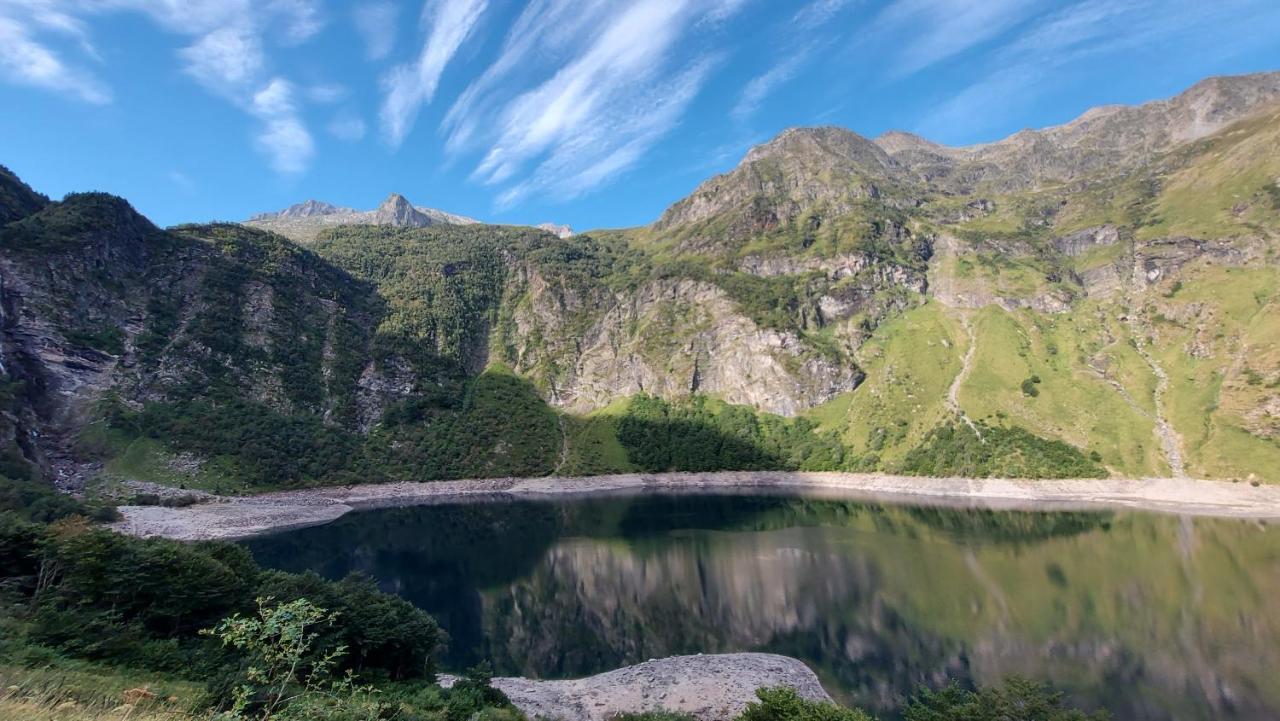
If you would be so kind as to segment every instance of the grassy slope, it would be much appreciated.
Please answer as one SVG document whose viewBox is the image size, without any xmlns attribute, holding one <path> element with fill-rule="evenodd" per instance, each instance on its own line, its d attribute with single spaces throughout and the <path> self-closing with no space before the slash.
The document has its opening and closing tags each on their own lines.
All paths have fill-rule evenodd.
<svg viewBox="0 0 1280 721">
<path fill-rule="evenodd" d="M 1069 313 L 1054 317 L 1023 311 L 1014 314 L 993 306 L 980 310 L 974 323 L 977 345 L 973 369 L 960 388 L 959 402 L 972 417 L 991 420 L 1006 419 L 1043 437 L 1062 439 L 1078 447 L 1098 452 L 1109 467 L 1122 475 L 1139 476 L 1162 472 L 1151 420 L 1126 403 L 1123 396 L 1087 367 L 1087 360 L 1106 345 L 1123 358 L 1128 347 L 1111 343 L 1086 304 Z M 1021 388 L 1023 381 L 1034 376 L 1041 380 L 1034 385 L 1040 395 L 1028 397 Z"/>
<path fill-rule="evenodd" d="M 918 444 L 927 432 L 947 416 L 945 401 L 950 384 L 961 368 L 966 341 L 962 328 L 939 303 L 931 301 L 917 307 L 879 327 L 859 352 L 859 362 L 868 376 L 859 388 L 813 409 L 808 414 L 824 430 L 837 430 L 846 444 L 859 454 L 876 453 L 884 463 L 892 463 Z"/>
<path fill-rule="evenodd" d="M 1218 478 L 1247 478 L 1253 476 L 1272 482 L 1280 481 L 1280 443 L 1247 432 L 1245 416 L 1276 394 L 1272 379 L 1280 368 L 1280 353 L 1275 340 L 1280 334 L 1275 299 L 1280 291 L 1280 276 L 1272 269 L 1202 267 L 1193 269 L 1183 288 L 1172 298 L 1161 298 L 1146 309 L 1152 317 L 1153 351 L 1169 375 L 1170 387 L 1166 403 L 1171 421 L 1182 437 L 1190 474 Z M 1263 380 L 1252 384 L 1248 370 L 1259 374 Z"/>
</svg>

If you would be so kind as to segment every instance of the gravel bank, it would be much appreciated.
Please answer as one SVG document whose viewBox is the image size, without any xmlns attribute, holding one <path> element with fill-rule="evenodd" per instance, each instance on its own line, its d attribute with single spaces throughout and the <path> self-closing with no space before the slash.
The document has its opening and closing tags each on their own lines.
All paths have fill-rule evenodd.
<svg viewBox="0 0 1280 721">
<path fill-rule="evenodd" d="M 184 540 L 235 539 L 332 522 L 349 511 L 396 506 L 639 493 L 706 492 L 750 493 L 777 492 L 846 499 L 1002 509 L 1045 510 L 1120 508 L 1183 515 L 1280 520 L 1280 486 L 1176 478 L 1031 480 L 908 477 L 874 474 L 764 472 L 723 472 L 709 473 L 626 474 L 576 478 L 517 478 L 386 484 L 308 489 L 243 497 L 223 497 L 191 507 L 121 506 L 124 520 L 113 525 L 118 531 L 140 536 L 160 536 Z"/>
<path fill-rule="evenodd" d="M 796 689 L 802 697 L 818 701 L 831 701 L 815 674 L 801 662 L 790 657 L 761 653 L 680 656 L 654 660 L 577 680 L 545 681 L 506 677 L 494 678 L 493 685 L 507 694 L 514 704 L 530 718 L 551 718 L 566 721 L 606 721 L 620 713 L 664 709 L 689 713 L 704 721 L 718 721 L 735 717 L 755 698 L 754 691 L 762 687 L 788 686 Z M 442 684 L 451 685 L 453 677 L 441 677 Z"/>
</svg>

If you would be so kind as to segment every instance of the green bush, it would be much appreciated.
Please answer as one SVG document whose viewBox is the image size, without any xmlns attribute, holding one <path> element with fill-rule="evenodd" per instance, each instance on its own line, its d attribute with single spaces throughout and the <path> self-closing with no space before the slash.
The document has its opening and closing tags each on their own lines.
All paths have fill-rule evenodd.
<svg viewBox="0 0 1280 721">
<path fill-rule="evenodd" d="M 1069 478 L 1104 477 L 1108 475 L 1106 469 L 1088 457 L 1079 449 L 1060 441 L 1041 438 L 1020 427 L 991 425 L 978 421 L 971 426 L 965 422 L 953 420 L 941 424 L 930 431 L 918 446 L 907 453 L 897 470 L 907 475 L 1029 478 Z"/>
<path fill-rule="evenodd" d="M 737 717 L 737 721 L 872 721 L 872 717 L 860 710 L 847 708 L 831 702 L 817 702 L 802 698 L 794 689 L 786 687 L 775 687 L 756 690 L 758 701 L 750 703 L 744 711 Z"/>
<path fill-rule="evenodd" d="M 1016 676 L 1007 680 L 1004 685 L 972 690 L 965 689 L 953 683 L 937 691 L 922 689 L 910 699 L 902 714 L 903 721 L 1107 721 L 1111 716 L 1103 710 L 1088 714 L 1080 710 L 1063 707 L 1063 694 L 1049 691 L 1044 685 Z"/>
<path fill-rule="evenodd" d="M 726 404 L 701 395 L 675 403 L 642 393 L 631 399 L 618 423 L 618 438 L 633 465 L 646 471 L 782 470 L 839 470 L 845 461 L 845 449 L 835 434 L 819 432 L 811 421 L 802 418 L 790 419 L 757 412 L 748 407 Z"/>
<path fill-rule="evenodd" d="M 42 523 L 54 521 L 71 516 L 77 515 L 101 521 L 114 521 L 120 518 L 114 508 L 96 503 L 88 503 L 59 492 L 47 483 L 26 479 L 19 480 L 0 474 L 0 512 L 10 512 L 26 520 Z M 25 463 L 14 460 L 5 467 L 12 471 L 30 473 Z"/>
</svg>

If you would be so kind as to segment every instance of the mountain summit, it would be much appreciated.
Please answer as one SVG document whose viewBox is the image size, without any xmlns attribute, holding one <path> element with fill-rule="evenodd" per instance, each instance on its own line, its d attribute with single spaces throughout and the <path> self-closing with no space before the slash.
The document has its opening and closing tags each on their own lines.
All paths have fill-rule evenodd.
<svg viewBox="0 0 1280 721">
<path fill-rule="evenodd" d="M 404 195 L 392 192 L 375 210 L 361 211 L 316 200 L 307 200 L 279 211 L 256 214 L 243 225 L 273 231 L 296 241 L 306 243 L 314 240 L 319 232 L 328 227 L 346 225 L 375 225 L 418 228 L 434 225 L 462 225 L 479 224 L 479 220 L 431 208 L 413 205 Z"/>
</svg>

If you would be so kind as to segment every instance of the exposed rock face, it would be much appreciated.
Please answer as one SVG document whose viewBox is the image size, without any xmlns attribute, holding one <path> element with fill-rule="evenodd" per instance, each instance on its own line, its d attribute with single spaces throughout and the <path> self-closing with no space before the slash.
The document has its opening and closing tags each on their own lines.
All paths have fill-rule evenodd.
<svg viewBox="0 0 1280 721">
<path fill-rule="evenodd" d="M 415 206 L 399 193 L 392 193 L 375 209 L 368 212 L 337 206 L 321 201 L 310 200 L 299 203 L 280 211 L 256 214 L 243 224 L 278 233 L 298 242 L 308 242 L 314 240 L 318 233 L 328 227 L 347 225 L 382 225 L 396 227 L 425 227 L 435 224 L 459 225 L 478 224 L 478 220 L 430 208 Z"/>
<path fill-rule="evenodd" d="M 722 290 L 708 283 L 686 280 L 656 281 L 627 294 L 598 293 L 583 299 L 533 273 L 528 280 L 530 302 L 515 310 L 517 349 L 512 365 L 529 373 L 555 359 L 567 357 L 567 365 L 551 384 L 551 400 L 573 410 L 584 411 L 602 407 L 616 398 L 642 392 L 670 398 L 702 392 L 788 416 L 857 386 L 863 375 L 853 364 L 843 365 L 808 350 L 796 334 L 760 327 L 739 312 Z M 542 339 L 541 345 L 527 343 L 532 338 Z"/>
<path fill-rule="evenodd" d="M 432 218 L 414 208 L 405 197 L 393 192 L 387 199 L 382 202 L 369 219 L 372 224 L 399 227 L 426 227 L 434 222 Z"/>
<path fill-rule="evenodd" d="M 352 209 L 339 207 L 322 201 L 308 200 L 277 212 L 260 213 L 252 217 L 251 220 L 263 221 L 275 219 L 304 218 L 325 215 L 330 215 L 357 212 Z"/>
<path fill-rule="evenodd" d="M 1071 257 L 1079 256 L 1095 247 L 1116 245 L 1120 240 L 1120 234 L 1118 228 L 1113 225 L 1105 225 L 1097 227 L 1086 228 L 1056 239 L 1052 243 L 1059 252 Z"/>
<path fill-rule="evenodd" d="M 566 681 L 541 681 L 522 678 L 501 677 L 493 679 L 493 686 L 506 694 L 515 706 L 531 718 L 553 718 L 565 721 L 607 721 L 622 713 L 666 710 L 689 714 L 702 721 L 717 721 L 736 717 L 754 700 L 756 689 L 783 686 L 795 689 L 802 698 L 822 702 L 832 702 L 814 673 L 798 660 L 774 654 L 754 653 L 681 656 L 654 660 L 581 679 Z M 455 678 L 443 677 L 441 685 L 451 686 Z"/>
<path fill-rule="evenodd" d="M 1203 258 L 1229 265 L 1241 265 L 1249 259 L 1249 254 L 1231 244 L 1184 237 L 1170 237 L 1151 241 L 1137 245 L 1135 256 L 1134 277 L 1142 285 L 1152 285 L 1173 274 L 1188 263 Z"/>
<path fill-rule="evenodd" d="M 549 232 L 562 239 L 572 237 L 575 233 L 573 229 L 568 225 L 545 222 L 537 225 L 536 228 Z"/>
</svg>

